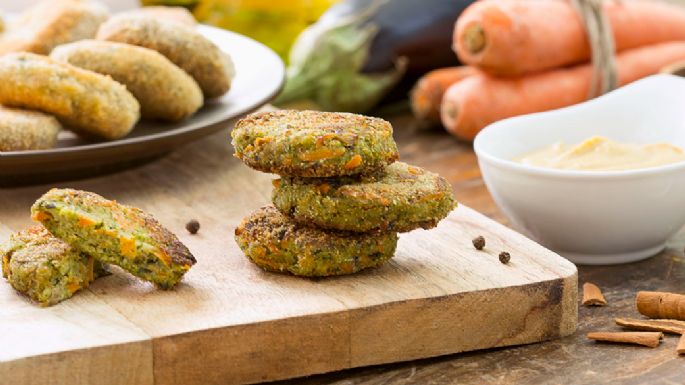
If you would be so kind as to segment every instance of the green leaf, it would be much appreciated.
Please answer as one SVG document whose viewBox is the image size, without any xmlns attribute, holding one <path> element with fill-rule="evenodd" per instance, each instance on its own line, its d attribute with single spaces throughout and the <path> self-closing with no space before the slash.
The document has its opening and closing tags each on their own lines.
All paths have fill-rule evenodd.
<svg viewBox="0 0 685 385">
<path fill-rule="evenodd" d="M 337 111 L 364 112 L 376 105 L 381 98 L 400 80 L 406 70 L 406 58 L 401 58 L 396 61 L 393 69 L 380 73 L 362 73 L 363 66 L 370 54 L 370 47 L 378 31 L 376 26 L 367 21 L 385 1 L 376 1 L 368 8 L 332 26 L 312 25 L 300 35 L 291 49 L 290 60 L 284 89 L 274 102 L 276 106 L 285 107 L 289 105 L 313 104 L 324 110 Z"/>
</svg>

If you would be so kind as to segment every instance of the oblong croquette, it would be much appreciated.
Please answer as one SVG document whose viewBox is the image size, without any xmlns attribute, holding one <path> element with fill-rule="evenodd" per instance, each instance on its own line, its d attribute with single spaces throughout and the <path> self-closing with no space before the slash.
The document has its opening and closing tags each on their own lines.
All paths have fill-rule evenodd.
<svg viewBox="0 0 685 385">
<path fill-rule="evenodd" d="M 140 115 L 140 105 L 126 87 L 107 76 L 83 69 L 40 55 L 29 53 L 11 53 L 0 57 L 0 104 L 8 106 L 41 111 L 53 115 L 69 129 L 85 136 L 108 139 L 117 139 L 126 135 L 132 130 Z"/>
<path fill-rule="evenodd" d="M 61 125 L 53 116 L 35 111 L 11 108 L 0 106 L 0 151 L 13 151 L 36 150 L 53 148 L 57 141 L 58 134 L 61 129 Z"/>
<path fill-rule="evenodd" d="M 94 193 L 69 189 L 52 189 L 36 201 L 32 207 L 32 218 L 41 223 L 55 236 L 102 262 L 117 265 L 134 275 L 150 282 L 163 289 L 169 289 L 175 286 L 196 261 L 186 246 L 181 243 L 176 236 L 166 229 L 150 215 L 139 209 L 108 200 Z"/>
<path fill-rule="evenodd" d="M 163 20 L 177 22 L 190 27 L 196 27 L 197 22 L 192 13 L 188 9 L 181 6 L 171 6 L 155 5 L 153 6 L 147 6 L 119 13 L 120 16 L 123 13 L 155 18 Z"/>
<path fill-rule="evenodd" d="M 23 293 L 43 306 L 51 306 L 71 297 L 78 291 L 89 286 L 92 281 L 106 272 L 101 264 L 86 254 L 76 250 L 67 244 L 56 238 L 40 225 L 35 225 L 25 230 L 12 234 L 8 244 L 1 250 L 2 260 L 2 274 L 16 291 Z"/>
<path fill-rule="evenodd" d="M 142 47 L 121 43 L 93 40 L 83 40 L 57 47 L 50 55 L 53 59 L 65 62 L 81 68 L 109 76 L 126 87 L 140 103 L 141 114 L 143 118 L 179 121 L 194 114 L 203 104 L 203 94 L 194 79 L 158 52 Z"/>
<path fill-rule="evenodd" d="M 399 158 L 397 147 L 393 137 L 393 129 L 389 122 L 382 119 L 347 113 L 311 111 L 280 110 L 252 114 L 240 120 L 231 133 L 235 156 L 254 169 L 286 176 L 317 177 L 327 177 L 364 174 L 370 174 L 378 171 Z"/>
<path fill-rule="evenodd" d="M 61 44 L 94 37 L 101 23 L 105 21 L 109 16 L 107 9 L 101 4 L 93 1 L 63 0 L 43 0 L 27 9 L 8 24 L 7 30 L 0 38 L 0 54 L 12 52 L 31 52 L 41 54 L 49 54 L 54 47 Z"/>
<path fill-rule="evenodd" d="M 206 98 L 218 97 L 228 92 L 235 71 L 232 61 L 228 55 L 220 50 L 216 45 L 193 28 L 177 23 L 129 13 L 124 13 L 113 17 L 101 25 L 97 35 L 97 39 L 131 44 L 155 50 L 159 52 L 185 71 L 197 81 Z"/>
<path fill-rule="evenodd" d="M 405 232 L 420 228 L 428 229 L 436 226 L 455 206 L 451 186 L 445 179 L 434 173 L 397 161 L 376 175 L 360 177 L 326 178 L 300 178 L 284 177 L 274 182 L 273 203 L 282 212 L 304 224 L 310 224 L 327 229 L 359 232 L 378 231 L 392 231 Z"/>
<path fill-rule="evenodd" d="M 393 256 L 398 241 L 397 233 L 392 232 L 364 234 L 330 231 L 300 225 L 285 216 L 273 206 L 265 206 L 245 218 L 235 230 L 235 240 L 247 257 L 258 266 L 268 271 L 293 274 L 299 276 L 318 277 L 351 274 L 367 268 L 379 266 Z"/>
</svg>

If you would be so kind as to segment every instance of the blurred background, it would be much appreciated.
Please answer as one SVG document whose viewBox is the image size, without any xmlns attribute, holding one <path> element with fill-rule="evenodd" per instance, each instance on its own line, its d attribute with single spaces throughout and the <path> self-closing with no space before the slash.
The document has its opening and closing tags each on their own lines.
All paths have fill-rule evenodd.
<svg viewBox="0 0 685 385">
<path fill-rule="evenodd" d="M 455 23 L 462 13 L 475 0 L 162 0 L 100 0 L 115 12 L 147 5 L 181 6 L 190 10 L 199 22 L 227 29 L 251 37 L 273 49 L 288 66 L 285 88 L 273 102 L 276 107 L 369 113 L 373 109 L 412 109 L 418 129 L 439 129 L 443 127 L 460 139 L 470 141 L 487 123 L 516 114 L 506 113 L 508 105 L 497 105 L 500 115 L 488 117 L 485 110 L 473 115 L 471 125 L 451 118 L 446 111 L 447 99 L 455 106 L 463 106 L 468 96 L 494 101 L 498 98 L 473 89 L 482 87 L 455 86 L 467 77 L 474 83 L 474 74 L 482 82 L 492 82 L 488 76 L 534 83 L 534 77 L 546 71 L 563 70 L 567 64 L 584 65 L 588 62 L 577 62 L 525 71 L 512 75 L 489 70 L 485 64 L 462 58 L 468 66 L 463 66 L 453 49 L 456 44 Z M 0 0 L 0 9 L 6 12 L 17 12 L 38 1 Z M 519 113 L 527 113 L 562 107 L 582 101 L 576 97 L 572 102 L 560 103 L 551 106 L 528 103 Z M 524 22 L 536 27 L 536 21 L 529 16 L 513 14 Z M 664 70 L 660 67 L 635 75 L 633 80 Z M 685 0 L 665 0 L 684 7 L 682 16 L 685 20 Z M 497 95 L 506 95 L 499 85 L 492 90 Z M 678 60 L 661 60 L 674 64 L 684 63 L 677 54 Z M 673 40 L 680 41 L 679 32 L 673 32 Z M 654 38 L 656 44 L 670 39 Z"/>
</svg>

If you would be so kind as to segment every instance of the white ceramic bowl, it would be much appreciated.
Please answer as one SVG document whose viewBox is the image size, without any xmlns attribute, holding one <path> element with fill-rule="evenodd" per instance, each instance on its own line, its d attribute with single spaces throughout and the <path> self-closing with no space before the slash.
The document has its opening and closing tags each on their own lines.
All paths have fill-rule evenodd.
<svg viewBox="0 0 685 385">
<path fill-rule="evenodd" d="M 600 172 L 549 169 L 520 164 L 510 159 L 559 141 L 574 145 L 594 135 L 605 136 L 616 141 L 640 144 L 666 142 L 685 148 L 685 79 L 671 75 L 655 75 L 629 85 L 596 99 L 572 107 L 508 119 L 493 124 L 482 130 L 475 140 L 474 147 L 485 183 L 497 204 L 518 229 L 574 262 L 584 264 L 614 264 L 641 260 L 657 253 L 664 248 L 665 242 L 685 224 L 685 162 L 637 170 Z"/>
</svg>

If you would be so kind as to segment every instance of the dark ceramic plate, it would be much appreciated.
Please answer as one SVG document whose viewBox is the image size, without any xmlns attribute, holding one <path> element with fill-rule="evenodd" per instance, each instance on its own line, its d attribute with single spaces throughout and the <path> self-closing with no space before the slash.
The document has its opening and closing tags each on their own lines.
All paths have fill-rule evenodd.
<svg viewBox="0 0 685 385">
<path fill-rule="evenodd" d="M 63 179 L 69 179 L 111 171 L 158 157 L 189 142 L 211 134 L 225 127 L 228 121 L 255 109 L 267 102 L 277 94 L 283 84 L 285 72 L 283 63 L 277 55 L 264 45 L 239 34 L 207 26 L 199 26 L 199 31 L 232 56 L 236 69 L 236 76 L 228 93 L 219 99 L 210 100 L 192 117 L 184 121 L 172 124 L 142 120 L 126 138 L 108 142 L 87 142 L 66 131 L 60 134 L 57 147 L 49 150 L 13 152 L 0 152 L 0 186 L 45 182 Z"/>
</svg>

